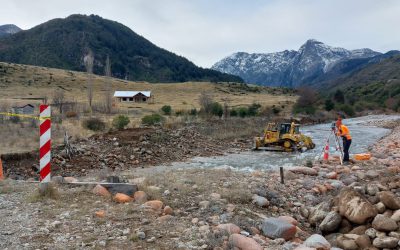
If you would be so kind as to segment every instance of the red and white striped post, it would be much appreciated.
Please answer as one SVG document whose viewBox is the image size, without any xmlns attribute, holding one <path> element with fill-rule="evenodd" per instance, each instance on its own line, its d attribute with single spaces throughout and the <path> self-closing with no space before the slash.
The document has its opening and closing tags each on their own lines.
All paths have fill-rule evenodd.
<svg viewBox="0 0 400 250">
<path fill-rule="evenodd" d="M 51 158 L 51 121 L 50 117 L 51 115 L 50 105 L 40 105 L 40 183 L 46 183 L 50 182 L 51 178 L 51 170 L 50 166 Z"/>
</svg>

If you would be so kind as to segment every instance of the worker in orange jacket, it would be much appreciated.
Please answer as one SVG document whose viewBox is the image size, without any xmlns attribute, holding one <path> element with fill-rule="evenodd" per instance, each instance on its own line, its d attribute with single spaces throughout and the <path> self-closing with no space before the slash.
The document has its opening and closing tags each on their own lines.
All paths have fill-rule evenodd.
<svg viewBox="0 0 400 250">
<path fill-rule="evenodd" d="M 342 119 L 339 117 L 336 123 L 337 131 L 337 136 L 338 136 L 342 137 L 343 145 L 343 154 L 344 152 L 343 162 L 349 162 L 349 150 L 352 140 L 348 127 L 342 124 Z"/>
</svg>

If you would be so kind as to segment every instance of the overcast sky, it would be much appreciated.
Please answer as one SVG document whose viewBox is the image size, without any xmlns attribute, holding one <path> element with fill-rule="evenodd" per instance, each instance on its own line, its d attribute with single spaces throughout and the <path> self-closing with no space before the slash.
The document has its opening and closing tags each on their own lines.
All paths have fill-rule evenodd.
<svg viewBox="0 0 400 250">
<path fill-rule="evenodd" d="M 252 52 L 274 52 L 289 49 L 298 49 L 308 38 L 314 38 L 330 45 L 352 49 L 368 47 L 381 52 L 400 48 L 400 0 L 394 0 L 70 0 L 66 1 L 54 0 L 0 0 L 0 24 L 12 23 L 24 29 L 28 29 L 53 18 L 66 17 L 72 14 L 96 14 L 120 22 L 159 46 L 183 56 L 203 67 L 210 67 L 217 61 L 237 51 Z"/>
</svg>

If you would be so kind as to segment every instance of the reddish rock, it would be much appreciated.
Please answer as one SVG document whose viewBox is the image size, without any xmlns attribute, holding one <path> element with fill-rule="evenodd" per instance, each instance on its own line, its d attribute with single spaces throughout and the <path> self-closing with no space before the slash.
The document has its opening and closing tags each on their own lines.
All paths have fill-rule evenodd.
<svg viewBox="0 0 400 250">
<path fill-rule="evenodd" d="M 272 239 L 282 238 L 286 240 L 290 240 L 290 239 L 294 238 L 295 234 L 296 234 L 297 230 L 296 226 L 284 220 L 276 218 L 268 218 L 263 221 L 262 228 L 264 235 Z"/>
<path fill-rule="evenodd" d="M 331 172 L 329 173 L 325 176 L 329 179 L 337 179 L 338 175 L 337 172 Z"/>
<path fill-rule="evenodd" d="M 104 218 L 105 216 L 105 211 L 103 210 L 98 210 L 100 211 L 96 211 L 95 214 L 96 216 L 100 218 Z"/>
<path fill-rule="evenodd" d="M 169 206 L 165 206 L 163 212 L 164 210 L 164 214 L 167 215 L 172 215 L 173 213 L 173 209 Z"/>
<path fill-rule="evenodd" d="M 145 192 L 141 191 L 137 191 L 134 193 L 134 197 L 135 201 L 140 202 L 138 203 L 143 203 L 147 201 L 147 194 Z"/>
<path fill-rule="evenodd" d="M 116 202 L 121 203 L 125 203 L 133 201 L 133 198 L 125 194 L 121 193 L 116 193 L 114 196 L 113 200 Z"/>
<path fill-rule="evenodd" d="M 160 216 L 157 220 L 162 223 L 170 220 L 175 216 L 169 215 L 162 215 L 164 216 Z"/>
<path fill-rule="evenodd" d="M 379 198 L 382 203 L 388 208 L 394 210 L 400 209 L 400 198 L 399 198 L 391 192 L 389 191 L 383 191 L 379 193 Z"/>
<path fill-rule="evenodd" d="M 104 187 L 98 184 L 99 185 L 97 185 L 93 188 L 92 192 L 97 195 L 107 197 L 111 197 L 111 193 Z"/>
<path fill-rule="evenodd" d="M 279 216 L 278 219 L 281 219 L 286 221 L 291 224 L 296 226 L 298 225 L 298 221 L 292 217 L 290 216 Z"/>
<path fill-rule="evenodd" d="M 288 170 L 294 173 L 300 174 L 309 175 L 315 176 L 318 175 L 318 171 L 312 168 L 304 167 L 294 167 Z"/>
<path fill-rule="evenodd" d="M 151 200 L 153 201 L 148 201 L 144 203 L 144 206 L 150 207 L 152 209 L 156 211 L 161 211 L 161 210 L 163 206 L 164 205 L 162 201 L 156 200 Z"/>
<path fill-rule="evenodd" d="M 253 239 L 239 234 L 232 234 L 229 238 L 229 242 L 232 247 L 241 250 L 263 250 L 263 247 Z"/>
</svg>

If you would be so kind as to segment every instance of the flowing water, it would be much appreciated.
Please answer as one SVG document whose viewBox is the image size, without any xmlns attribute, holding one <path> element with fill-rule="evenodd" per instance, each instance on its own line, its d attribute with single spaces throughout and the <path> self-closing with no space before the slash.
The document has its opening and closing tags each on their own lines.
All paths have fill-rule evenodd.
<svg viewBox="0 0 400 250">
<path fill-rule="evenodd" d="M 316 145 L 315 149 L 302 153 L 272 152 L 264 151 L 248 151 L 236 154 L 230 154 L 222 156 L 212 157 L 197 157 L 188 162 L 182 163 L 174 163 L 173 166 L 180 168 L 194 167 L 195 168 L 232 168 L 238 170 L 275 169 L 281 166 L 288 167 L 303 165 L 309 160 L 314 161 L 322 157 L 323 149 L 326 143 L 328 137 L 331 132 L 331 123 L 301 127 L 301 132 L 311 137 Z M 352 144 L 350 148 L 350 154 L 369 152 L 367 148 L 389 133 L 389 129 L 382 128 L 368 125 L 369 122 L 400 119 L 400 116 L 374 115 L 343 120 L 343 123 L 349 128 L 352 138 Z M 337 155 L 341 154 L 336 149 L 333 137 L 331 137 L 330 144 L 330 154 Z"/>
</svg>

